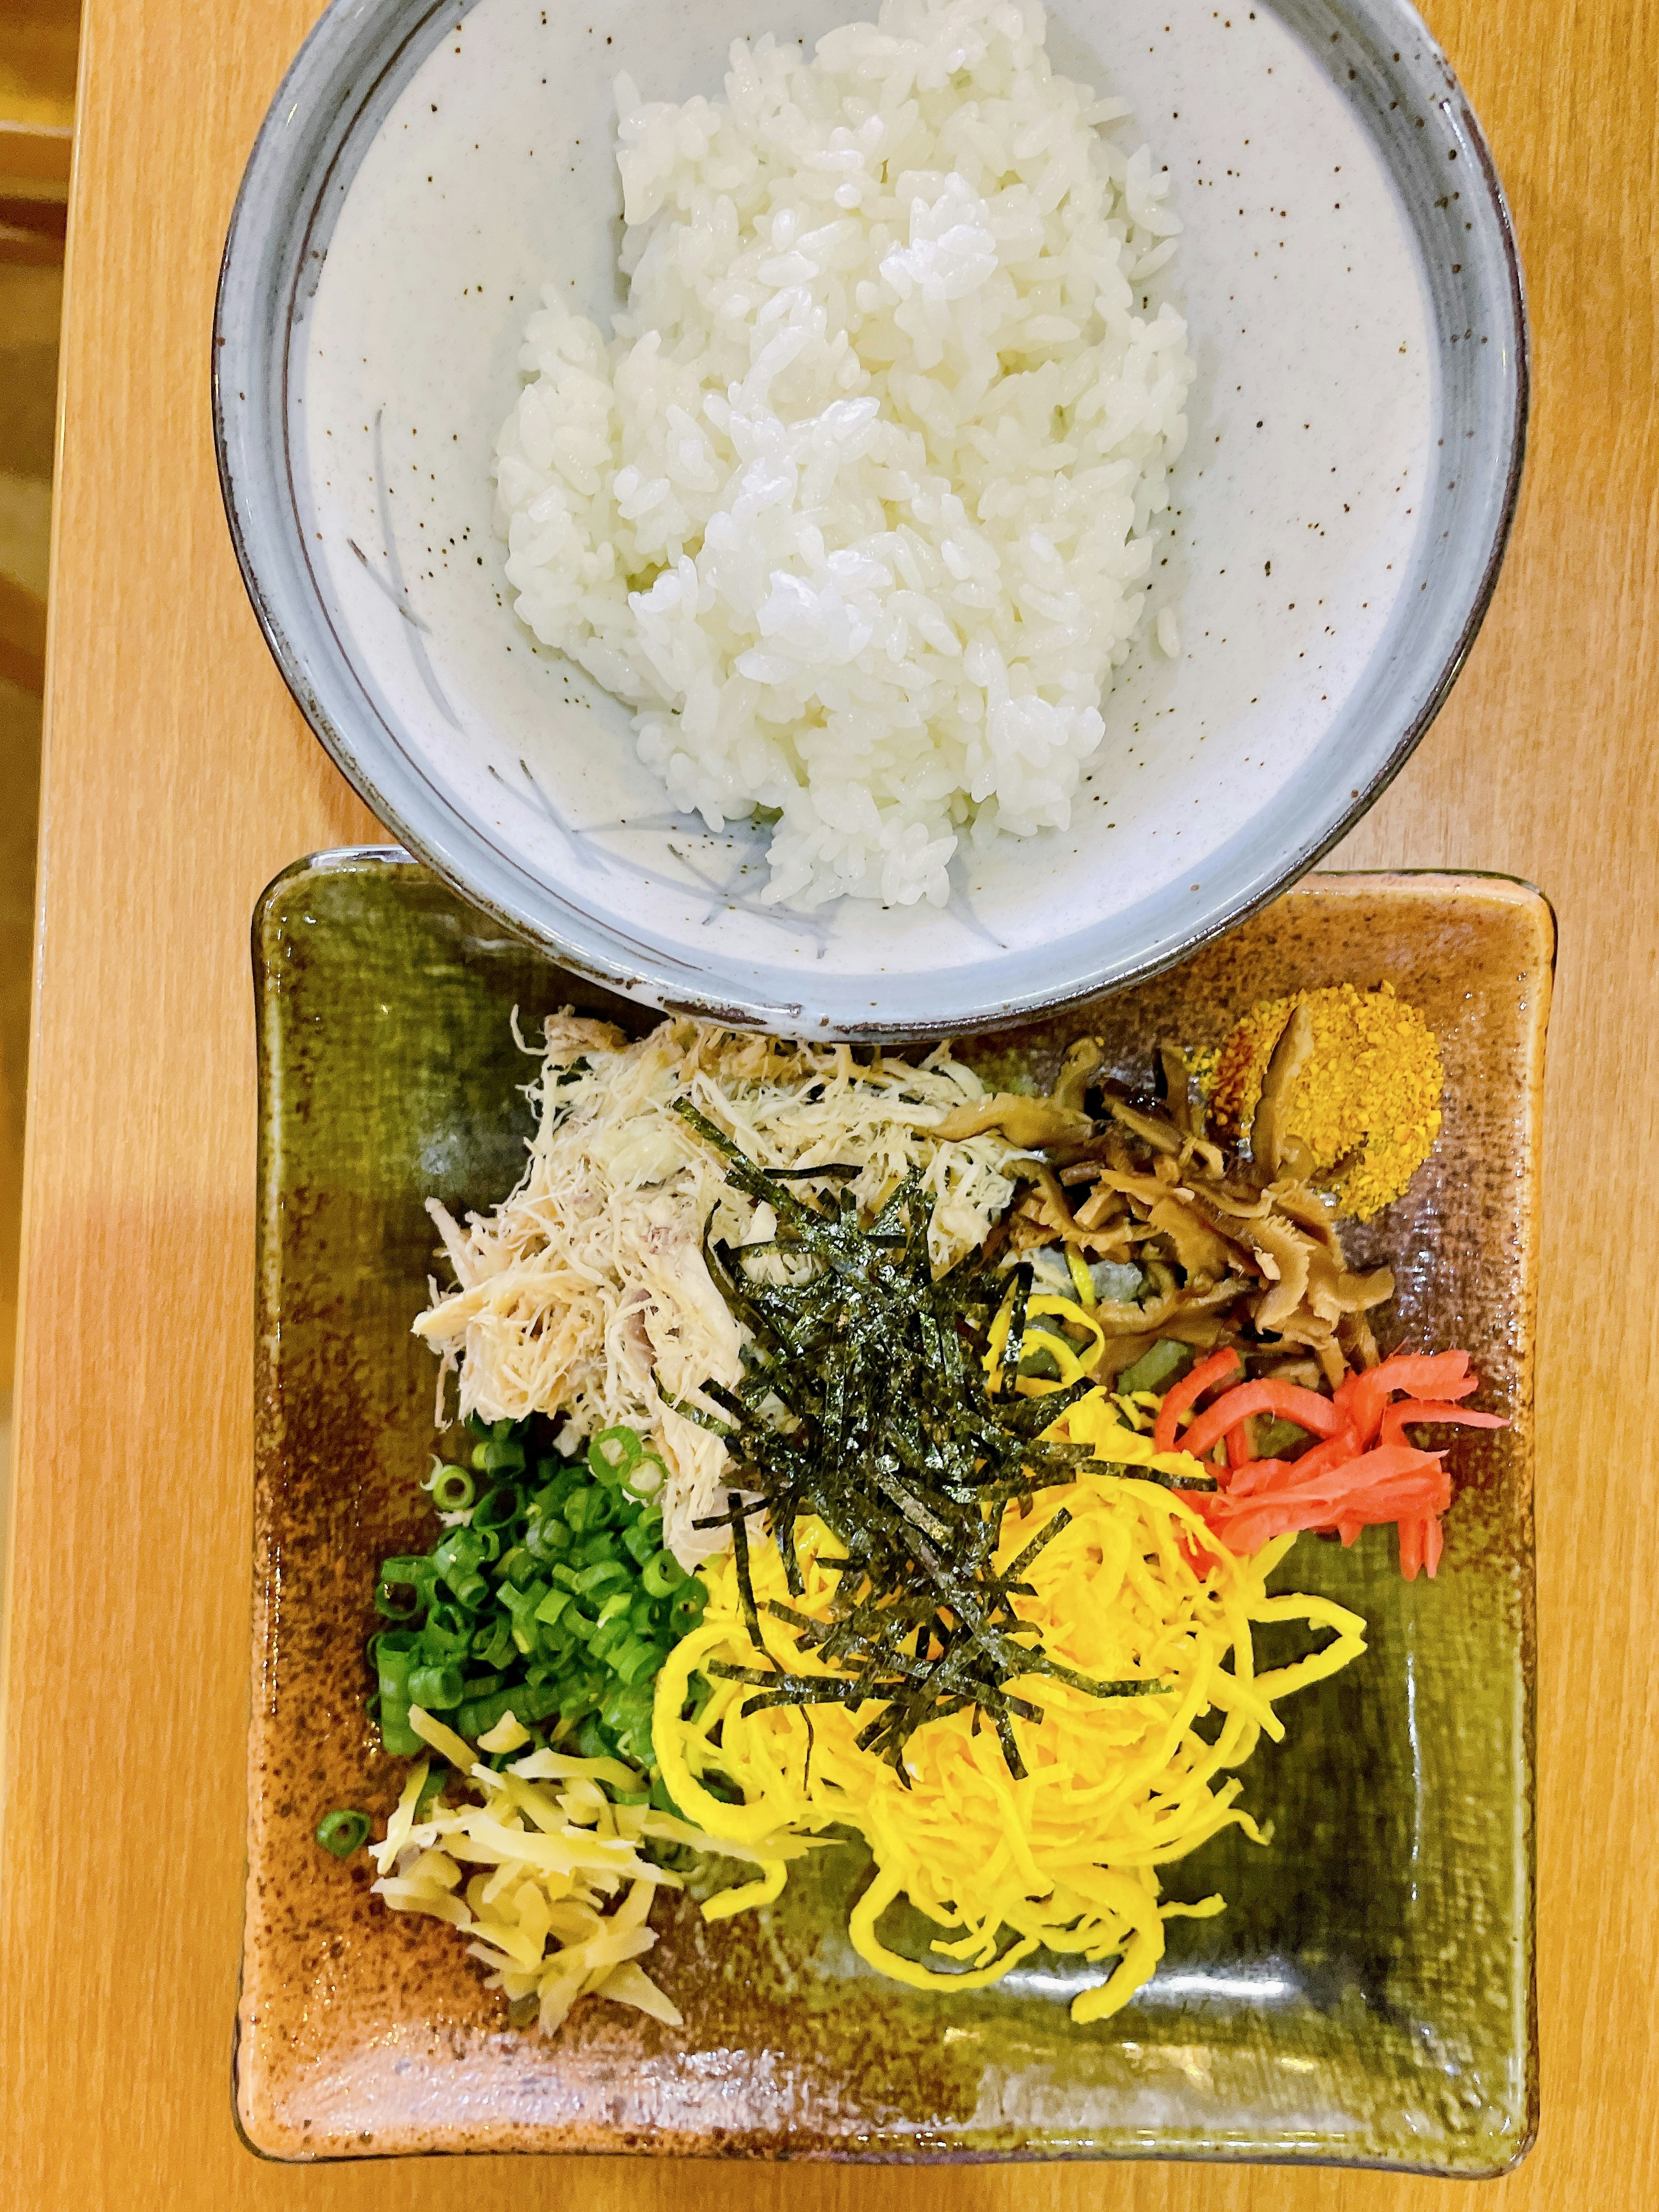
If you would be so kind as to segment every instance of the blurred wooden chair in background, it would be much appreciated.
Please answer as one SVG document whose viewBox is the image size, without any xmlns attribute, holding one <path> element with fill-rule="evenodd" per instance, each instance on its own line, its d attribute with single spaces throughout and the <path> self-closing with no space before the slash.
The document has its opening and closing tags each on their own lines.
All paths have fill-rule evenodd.
<svg viewBox="0 0 1659 2212">
<path fill-rule="evenodd" d="M 71 163 L 80 0 L 0 0 L 0 266 L 48 267 L 62 263 Z M 11 573 L 11 563 L 0 559 L 0 678 L 39 695 L 43 689 L 46 602 L 33 579 Z M 34 396 L 11 392 L 0 396 L 0 405 L 21 412 Z M 18 458 L 0 451 L 0 470 L 15 470 Z M 10 364 L 9 384 L 28 373 L 22 366 Z M 9 349 L 6 331 L 0 328 L 0 347 Z"/>
<path fill-rule="evenodd" d="M 80 0 L 0 0 L 0 792 L 6 802 L 0 809 L 0 1496 L 3 1499 L 15 1315 L 15 1291 L 33 928 L 36 811 L 45 664 L 48 546 L 55 437 L 57 341 L 74 119 Z"/>
<path fill-rule="evenodd" d="M 44 690 L 46 604 L 45 598 L 0 571 L 0 678 L 40 696 Z"/>
<path fill-rule="evenodd" d="M 80 0 L 5 0 L 0 9 L 0 262 L 50 263 L 62 260 L 71 159 Z"/>
</svg>

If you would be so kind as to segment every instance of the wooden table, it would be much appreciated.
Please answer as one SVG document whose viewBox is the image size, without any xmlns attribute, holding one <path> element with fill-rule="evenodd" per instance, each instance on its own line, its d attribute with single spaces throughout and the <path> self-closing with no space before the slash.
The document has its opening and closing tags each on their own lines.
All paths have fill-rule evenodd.
<svg viewBox="0 0 1659 2212">
<path fill-rule="evenodd" d="M 0 2197 L 22 2212 L 464 2206 L 477 2212 L 576 2197 L 596 2209 L 696 2203 L 883 2207 L 1418 2208 L 1449 2201 L 1443 2185 L 1348 2173 L 1164 2166 L 882 2171 L 491 2160 L 295 2170 L 257 2162 L 233 2132 L 228 2072 L 240 1929 L 248 1606 L 254 1076 L 246 928 L 257 891 L 293 855 L 377 834 L 295 711 L 252 623 L 225 533 L 210 444 L 207 340 L 220 244 L 250 140 L 317 0 L 88 0 L 70 239 L 19 1395 L 7 1644 L 3 1953 L 0 1956 Z M 1659 721 L 1659 419 L 1655 300 L 1659 10 L 1643 0 L 1437 0 L 1431 15 L 1487 127 L 1516 208 L 1531 291 L 1538 358 L 1531 453 L 1516 535 L 1492 614 L 1456 695 L 1402 778 L 1342 849 L 1339 864 L 1486 867 L 1532 878 L 1558 904 L 1562 954 L 1551 1055 L 1540 1412 L 1541 2140 L 1483 2203 L 1627 2212 L 1659 2201 L 1659 2098 L 1650 2087 L 1659 1974 L 1659 1847 L 1645 1792 L 1659 1778 L 1649 1697 L 1658 1610 L 1654 1250 L 1659 1203 L 1656 723 Z"/>
</svg>

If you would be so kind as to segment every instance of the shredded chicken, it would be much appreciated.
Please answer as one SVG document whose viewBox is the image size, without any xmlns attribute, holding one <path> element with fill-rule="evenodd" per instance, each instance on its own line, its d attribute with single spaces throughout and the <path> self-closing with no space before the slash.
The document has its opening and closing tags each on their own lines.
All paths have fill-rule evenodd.
<svg viewBox="0 0 1659 2212">
<path fill-rule="evenodd" d="M 1013 1198 L 1015 1146 L 977 1077 L 940 1049 L 918 1065 L 886 1058 L 863 1066 L 848 1047 L 797 1046 L 674 1019 L 632 1045 L 614 1027 L 565 1014 L 547 1023 L 540 1077 L 530 1091 L 539 1116 L 524 1178 L 495 1212 L 458 1224 L 440 1203 L 428 1201 L 458 1286 L 434 1295 L 414 1330 L 441 1355 L 439 1421 L 448 1376 L 459 1375 L 459 1411 L 490 1420 L 562 1414 L 575 1438 L 625 1422 L 651 1440 L 665 1466 L 665 1540 L 688 1567 L 721 1547 L 725 1533 L 693 1525 L 723 1505 L 726 1445 L 667 1400 L 715 1411 L 699 1392 L 705 1379 L 734 1386 L 741 1374 L 741 1333 L 703 1261 L 705 1230 L 736 1243 L 764 1243 L 775 1228 L 769 1211 L 728 1188 L 723 1164 L 672 1108 L 688 1098 L 758 1164 L 775 1169 L 856 1163 L 853 1196 L 867 1209 L 915 1170 L 934 1200 L 929 1254 L 940 1272 L 980 1244 Z"/>
</svg>

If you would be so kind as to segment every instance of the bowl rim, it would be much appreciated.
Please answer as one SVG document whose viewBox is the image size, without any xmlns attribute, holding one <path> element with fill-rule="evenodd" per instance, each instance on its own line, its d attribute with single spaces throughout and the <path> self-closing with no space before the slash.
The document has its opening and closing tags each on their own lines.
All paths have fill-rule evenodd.
<svg viewBox="0 0 1659 2212">
<path fill-rule="evenodd" d="M 742 1000 L 678 985 L 666 971 L 678 968 L 694 981 L 698 972 L 665 952 L 628 939 L 652 967 L 633 968 L 574 943 L 546 918 L 467 878 L 434 832 L 388 793 L 321 708 L 303 651 L 289 636 L 257 565 L 239 495 L 223 361 L 231 296 L 244 252 L 251 262 L 258 250 L 253 202 L 268 171 L 280 161 L 279 145 L 315 56 L 326 50 L 342 18 L 362 15 L 365 0 L 330 0 L 286 70 L 250 149 L 221 254 L 212 324 L 210 383 L 216 461 L 225 515 L 245 589 L 264 637 L 292 698 L 322 747 L 377 819 L 463 899 L 580 976 L 665 1011 L 759 1030 L 802 1030 L 850 1042 L 880 1042 L 917 1033 L 911 1019 L 809 1019 L 806 1007 L 757 993 Z M 930 1033 L 944 1036 L 996 1031 L 1149 980 L 1249 919 L 1314 869 L 1393 783 L 1441 709 L 1467 662 L 1491 604 L 1513 531 L 1524 465 L 1531 402 L 1531 342 L 1525 283 L 1513 217 L 1485 134 L 1454 69 L 1410 0 L 1368 0 L 1373 16 L 1420 40 L 1444 85 L 1438 100 L 1475 155 L 1480 205 L 1499 250 L 1513 386 L 1508 420 L 1494 433 L 1506 463 L 1491 538 L 1462 624 L 1394 744 L 1333 818 L 1297 845 L 1265 879 L 1247 885 L 1137 958 L 933 1023 Z M 384 59 L 357 110 L 392 73 L 434 17 L 452 9 L 432 0 Z M 325 166 L 303 229 L 307 240 L 349 131 Z M 477 836 L 434 786 L 434 817 Z M 289 291 L 289 313 L 307 255 L 301 252 Z M 599 927 L 619 945 L 622 934 L 600 917 Z M 510 871 L 536 881 L 522 863 L 506 863 Z M 282 381 L 285 402 L 289 381 L 286 343 Z"/>
</svg>

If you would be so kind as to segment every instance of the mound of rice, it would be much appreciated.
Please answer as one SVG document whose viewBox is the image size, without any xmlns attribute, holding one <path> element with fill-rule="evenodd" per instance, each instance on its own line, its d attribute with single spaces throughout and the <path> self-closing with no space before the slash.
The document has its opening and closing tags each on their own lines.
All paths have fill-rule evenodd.
<svg viewBox="0 0 1659 2212">
<path fill-rule="evenodd" d="M 626 76 L 617 80 L 629 301 L 610 340 L 547 289 L 521 356 L 530 380 L 497 441 L 497 509 L 520 617 L 633 708 L 640 754 L 665 780 L 673 804 L 718 829 L 760 808 L 777 811 L 768 898 L 810 907 L 839 896 L 944 905 L 956 844 L 1066 827 L 1082 767 L 1102 739 L 1101 698 L 1143 619 L 1168 467 L 1182 447 L 1191 365 L 1183 322 L 1167 304 L 1147 313 L 1141 287 L 1171 256 L 1177 225 L 1146 148 L 1127 155 L 1100 130 L 1127 110 L 1049 72 L 1037 0 L 886 0 L 878 20 L 832 30 L 811 59 L 767 38 L 732 45 L 723 101 L 646 102 Z M 1162 610 L 1157 641 L 1176 650 L 1173 613 Z"/>
</svg>

